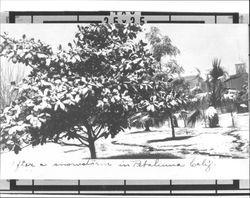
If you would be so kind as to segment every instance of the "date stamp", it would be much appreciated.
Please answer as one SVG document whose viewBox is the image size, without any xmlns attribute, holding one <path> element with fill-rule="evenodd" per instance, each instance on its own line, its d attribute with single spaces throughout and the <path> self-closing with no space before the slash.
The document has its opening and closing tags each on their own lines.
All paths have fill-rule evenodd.
<svg viewBox="0 0 250 198">
<path fill-rule="evenodd" d="M 117 11 L 113 11 L 115 12 L 110 12 L 110 15 L 103 18 L 103 22 L 106 23 L 120 23 L 124 24 L 129 23 L 135 23 L 144 24 L 145 22 L 145 17 L 143 16 L 141 16 L 141 12 L 135 12 Z"/>
</svg>

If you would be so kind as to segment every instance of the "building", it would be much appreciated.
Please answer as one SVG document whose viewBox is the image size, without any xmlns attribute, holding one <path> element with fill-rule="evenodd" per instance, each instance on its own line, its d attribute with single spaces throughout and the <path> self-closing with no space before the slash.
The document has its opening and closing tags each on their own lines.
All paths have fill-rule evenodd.
<svg viewBox="0 0 250 198">
<path fill-rule="evenodd" d="M 241 99 L 236 101 L 236 106 L 237 112 L 247 112 L 248 110 L 249 103 L 248 98 L 248 85 L 249 75 L 246 70 L 246 64 L 242 62 L 240 63 L 235 64 L 236 74 L 230 75 L 230 77 L 225 81 L 225 85 L 228 91 L 229 92 L 237 94 L 239 94 Z"/>
<path fill-rule="evenodd" d="M 227 89 L 239 91 L 242 90 L 243 85 L 247 83 L 248 81 L 248 74 L 246 70 L 246 64 L 244 63 L 237 63 L 236 65 L 235 63 L 236 74 L 230 76 L 225 82 L 227 84 L 225 84 Z"/>
<path fill-rule="evenodd" d="M 207 84 L 205 80 L 199 76 L 195 75 L 191 75 L 189 76 L 185 76 L 183 77 L 186 82 L 188 82 L 190 90 L 195 90 L 197 88 L 201 90 L 201 92 L 206 92 L 208 91 Z"/>
</svg>

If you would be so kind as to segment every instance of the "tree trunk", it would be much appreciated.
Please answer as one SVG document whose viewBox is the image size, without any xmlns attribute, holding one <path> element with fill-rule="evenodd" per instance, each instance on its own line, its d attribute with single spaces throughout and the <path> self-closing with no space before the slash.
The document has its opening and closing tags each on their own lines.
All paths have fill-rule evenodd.
<svg viewBox="0 0 250 198">
<path fill-rule="evenodd" d="M 146 121 L 145 124 L 145 131 L 150 131 L 150 127 L 149 129 L 150 125 L 149 127 L 149 121 Z"/>
<path fill-rule="evenodd" d="M 187 126 L 187 122 L 186 118 L 183 117 L 184 127 L 185 129 Z"/>
<path fill-rule="evenodd" d="M 202 108 L 202 116 L 204 121 L 205 129 L 207 126 L 207 121 L 204 108 Z"/>
<path fill-rule="evenodd" d="M 232 126 L 234 129 L 235 126 L 233 114 L 233 111 L 230 111 L 231 116 L 232 120 Z"/>
<path fill-rule="evenodd" d="M 174 127 L 180 127 L 178 125 L 178 121 L 175 115 L 172 116 L 173 118 Z"/>
<path fill-rule="evenodd" d="M 172 138 L 175 138 L 175 133 L 173 119 L 171 112 L 170 114 L 170 120 L 172 132 Z"/>
<path fill-rule="evenodd" d="M 212 89 L 211 100 L 211 104 L 209 104 L 215 108 L 217 108 L 216 97 L 216 80 L 213 80 L 212 83 Z"/>
<path fill-rule="evenodd" d="M 94 141 L 92 140 L 93 141 L 89 141 L 89 147 L 91 158 L 92 159 L 96 159 L 97 155 L 96 157 L 96 151 Z"/>
<path fill-rule="evenodd" d="M 95 141 L 95 140 L 92 134 L 92 128 L 91 126 L 87 126 L 89 127 L 85 127 L 87 128 L 88 138 L 88 142 L 89 146 L 87 147 L 89 147 L 91 159 L 96 159 L 97 155 L 96 157 Z"/>
</svg>

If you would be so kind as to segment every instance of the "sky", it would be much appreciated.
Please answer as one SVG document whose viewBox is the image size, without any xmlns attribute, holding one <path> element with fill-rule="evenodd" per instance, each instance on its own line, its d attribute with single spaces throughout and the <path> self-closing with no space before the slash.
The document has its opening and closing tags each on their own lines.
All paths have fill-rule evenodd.
<svg viewBox="0 0 250 198">
<path fill-rule="evenodd" d="M 148 31 L 151 26 L 157 26 L 163 35 L 169 36 L 172 41 L 172 44 L 178 47 L 181 52 L 176 58 L 177 62 L 183 67 L 185 72 L 183 75 L 197 74 L 196 68 L 198 68 L 204 76 L 212 66 L 212 62 L 213 58 L 217 58 L 221 59 L 221 66 L 230 74 L 235 74 L 235 63 L 244 62 L 248 65 L 248 24 L 203 24 L 196 24 L 192 25 L 188 24 L 156 24 L 152 25 L 144 25 L 145 31 Z M 30 38 L 40 39 L 42 41 L 51 45 L 55 50 L 60 43 L 64 47 L 66 47 L 68 43 L 72 41 L 77 30 L 76 24 L 1 24 L 1 33 L 6 32 L 12 37 L 17 38 L 21 38 L 23 34 Z M 7 66 L 12 63 L 6 63 L 5 60 L 3 65 Z"/>
</svg>

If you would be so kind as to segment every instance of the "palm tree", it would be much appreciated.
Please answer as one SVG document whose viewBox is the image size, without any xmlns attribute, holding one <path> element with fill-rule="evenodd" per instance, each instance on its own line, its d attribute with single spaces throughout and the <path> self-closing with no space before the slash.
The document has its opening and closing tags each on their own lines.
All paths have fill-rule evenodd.
<svg viewBox="0 0 250 198">
<path fill-rule="evenodd" d="M 204 107 L 208 104 L 208 106 L 216 108 L 221 107 L 221 103 L 223 98 L 224 88 L 224 81 L 227 76 L 227 72 L 221 67 L 221 60 L 217 58 L 214 58 L 212 62 L 212 68 L 209 72 L 207 76 L 207 81 L 206 79 L 208 89 L 207 93 L 202 93 L 198 91 L 200 90 L 201 92 L 201 88 L 199 86 L 199 90 L 195 90 L 196 94 L 190 100 L 190 108 L 194 110 L 192 112 L 188 117 L 188 123 L 192 126 L 194 126 L 197 121 L 198 120 L 203 119 L 205 123 L 205 126 L 207 126 L 207 120 Z M 217 119 L 213 118 L 208 119 L 209 122 L 209 126 L 215 127 L 218 126 L 218 121 L 217 117 L 215 118 Z M 196 68 L 197 72 L 196 78 L 200 81 L 202 80 L 201 74 L 200 70 Z M 214 122 L 215 123 L 210 123 L 210 121 Z"/>
<path fill-rule="evenodd" d="M 227 73 L 221 66 L 221 60 L 217 58 L 214 58 L 212 62 L 212 68 L 209 73 L 207 77 L 207 80 L 208 90 L 210 94 L 209 103 L 209 105 L 214 107 L 217 108 L 221 106 L 222 96 L 223 98 L 224 86 L 224 79 L 226 78 L 227 74 Z"/>
<path fill-rule="evenodd" d="M 221 60 L 217 58 L 214 58 L 212 62 L 212 68 L 208 74 L 207 79 L 208 90 L 209 96 L 209 106 L 212 107 L 216 108 L 221 107 L 221 105 L 223 97 L 223 92 L 225 91 L 224 80 L 225 80 L 227 76 L 227 72 L 222 68 L 221 64 Z M 213 126 L 212 127 L 218 126 L 219 120 L 220 119 L 216 119 L 210 118 L 209 121 L 209 126 Z M 212 123 L 211 124 L 211 119 L 214 122 Z M 218 114 L 214 115 L 217 116 L 217 115 Z"/>
</svg>

